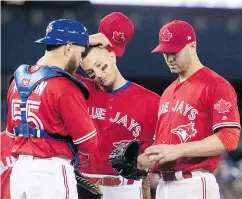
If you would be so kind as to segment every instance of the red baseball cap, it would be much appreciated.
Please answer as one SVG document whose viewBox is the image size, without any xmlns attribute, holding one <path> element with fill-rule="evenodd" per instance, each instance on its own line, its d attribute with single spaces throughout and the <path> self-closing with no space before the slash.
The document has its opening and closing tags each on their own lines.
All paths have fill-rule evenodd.
<svg viewBox="0 0 242 199">
<path fill-rule="evenodd" d="M 119 12 L 114 12 L 104 17 L 100 22 L 99 29 L 98 27 L 98 32 L 102 33 L 108 38 L 112 45 L 112 47 L 108 46 L 106 48 L 107 50 L 115 52 L 116 56 L 121 56 L 124 54 L 126 45 L 128 42 L 132 37 L 134 33 L 134 26 L 132 22 L 128 17 L 123 14 Z"/>
<path fill-rule="evenodd" d="M 160 29 L 159 36 L 159 45 L 151 52 L 174 52 L 174 53 L 178 52 L 183 49 L 186 45 L 194 41 L 196 41 L 196 34 L 193 27 L 191 25 L 184 21 L 179 20 L 175 20 L 171 22 L 166 24 Z"/>
</svg>

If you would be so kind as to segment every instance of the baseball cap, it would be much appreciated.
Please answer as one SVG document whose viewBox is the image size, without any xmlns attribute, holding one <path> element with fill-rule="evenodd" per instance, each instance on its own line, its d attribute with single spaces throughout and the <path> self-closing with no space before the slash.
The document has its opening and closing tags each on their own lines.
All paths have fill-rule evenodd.
<svg viewBox="0 0 242 199">
<path fill-rule="evenodd" d="M 80 23 L 74 20 L 63 19 L 60 19 L 50 22 L 46 29 L 46 36 L 36 41 L 35 42 L 35 43 L 40 44 L 61 45 L 67 44 L 68 43 L 72 43 L 85 46 L 88 46 L 89 42 L 89 37 L 88 32 L 85 26 L 84 26 Z"/>
<path fill-rule="evenodd" d="M 123 14 L 119 12 L 114 12 L 106 16 L 101 20 L 99 25 L 98 32 L 102 33 L 108 38 L 112 45 L 112 47 L 108 46 L 105 48 L 109 51 L 114 51 L 116 55 L 117 56 L 121 56 L 123 55 L 125 51 L 126 45 L 132 37 L 134 33 L 134 26 L 132 22 L 128 17 Z"/>
<path fill-rule="evenodd" d="M 183 49 L 186 45 L 194 41 L 196 41 L 196 34 L 192 26 L 188 23 L 184 21 L 179 20 L 175 20 L 171 22 L 166 24 L 162 27 L 161 28 L 159 34 L 159 45 L 151 52 L 178 52 Z"/>
</svg>

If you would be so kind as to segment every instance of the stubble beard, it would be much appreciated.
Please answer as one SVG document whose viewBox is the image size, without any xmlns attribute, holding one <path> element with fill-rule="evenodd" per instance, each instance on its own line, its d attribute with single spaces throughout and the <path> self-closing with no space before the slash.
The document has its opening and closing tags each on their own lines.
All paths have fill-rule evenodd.
<svg viewBox="0 0 242 199">
<path fill-rule="evenodd" d="M 73 57 L 72 57 L 67 64 L 67 66 L 65 70 L 72 75 L 74 75 L 78 67 L 76 63 L 76 59 Z"/>
</svg>

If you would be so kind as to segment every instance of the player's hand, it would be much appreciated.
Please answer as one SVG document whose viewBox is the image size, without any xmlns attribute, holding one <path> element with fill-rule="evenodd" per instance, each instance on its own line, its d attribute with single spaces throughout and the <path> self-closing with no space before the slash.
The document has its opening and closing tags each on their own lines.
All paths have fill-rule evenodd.
<svg viewBox="0 0 242 199">
<path fill-rule="evenodd" d="M 107 46 L 113 47 L 112 46 L 112 45 L 107 37 L 102 33 L 95 33 L 97 34 L 90 35 L 89 38 L 89 44 L 90 46 L 101 45 L 98 47 L 105 48 Z"/>
<path fill-rule="evenodd" d="M 180 146 L 181 145 L 173 145 L 161 144 L 159 145 L 154 145 L 147 148 L 144 152 L 150 162 L 154 162 L 159 161 L 159 165 L 160 164 L 171 161 L 175 160 L 181 157 L 182 157 L 182 150 Z"/>
</svg>

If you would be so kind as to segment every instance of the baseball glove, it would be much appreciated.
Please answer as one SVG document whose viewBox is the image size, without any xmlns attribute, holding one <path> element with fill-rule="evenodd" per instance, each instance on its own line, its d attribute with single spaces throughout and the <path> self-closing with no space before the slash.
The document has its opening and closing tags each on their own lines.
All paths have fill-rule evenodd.
<svg viewBox="0 0 242 199">
<path fill-rule="evenodd" d="M 75 171 L 75 175 L 77 182 L 78 199 L 100 199 L 102 198 L 102 194 L 100 188 L 99 189 L 98 185 L 94 184 L 86 179 L 85 178 L 81 173 L 76 170 Z"/>
<path fill-rule="evenodd" d="M 141 170 L 137 168 L 137 156 L 138 158 L 140 148 L 144 141 L 140 140 L 134 140 L 125 145 L 122 145 L 114 150 L 109 156 L 109 161 L 114 169 L 123 177 L 127 179 L 139 180 L 148 174 L 145 170 Z"/>
</svg>

